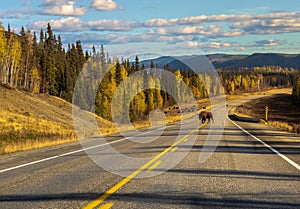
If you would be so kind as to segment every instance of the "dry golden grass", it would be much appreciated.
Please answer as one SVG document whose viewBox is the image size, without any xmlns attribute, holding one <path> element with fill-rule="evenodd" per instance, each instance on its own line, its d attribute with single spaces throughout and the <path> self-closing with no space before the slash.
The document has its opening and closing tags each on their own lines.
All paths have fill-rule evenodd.
<svg viewBox="0 0 300 209">
<path fill-rule="evenodd" d="M 293 132 L 299 133 L 300 121 L 300 108 L 292 103 L 291 88 L 287 89 L 269 91 L 267 94 L 271 96 L 253 100 L 250 102 L 244 104 L 240 107 L 236 108 L 238 112 L 243 114 L 262 119 L 261 121 L 271 127 L 280 129 L 284 131 Z M 265 107 L 268 106 L 269 108 L 268 120 L 269 121 L 265 122 Z"/>
<path fill-rule="evenodd" d="M 250 93 L 245 93 L 234 95 L 226 95 L 226 101 L 231 101 L 236 99 L 240 99 L 248 97 L 252 95 L 270 95 L 282 93 L 289 94 L 293 93 L 292 92 L 291 88 L 275 88 L 277 89 L 272 89 L 258 92 Z"/>
<path fill-rule="evenodd" d="M 8 153 L 12 153 L 14 152 L 27 150 L 49 146 L 57 145 L 66 143 L 71 142 L 72 142 L 76 139 L 70 137 L 61 139 L 55 138 L 51 140 L 48 139 L 50 138 L 44 139 L 40 139 L 43 137 L 39 137 L 39 139 L 35 140 L 14 141 L 12 141 L 3 143 L 1 149 L 1 154 Z"/>
<path fill-rule="evenodd" d="M 268 121 L 267 124 L 268 125 L 272 127 L 274 127 L 280 129 L 284 131 L 291 132 L 295 132 L 294 126 L 286 122 L 278 121 Z"/>
<path fill-rule="evenodd" d="M 72 109 L 72 105 L 69 103 L 59 98 L 46 95 L 36 95 L 26 92 L 14 89 L 10 89 L 0 86 L 0 154 L 6 153 L 10 153 L 18 151 L 65 143 L 77 140 L 77 137 L 73 126 Z M 101 125 L 101 133 L 108 134 L 115 132 L 115 130 L 111 122 L 105 120 L 99 117 L 96 117 L 97 122 Z M 94 117 L 94 115 L 85 111 L 82 111 L 83 113 Z"/>
</svg>

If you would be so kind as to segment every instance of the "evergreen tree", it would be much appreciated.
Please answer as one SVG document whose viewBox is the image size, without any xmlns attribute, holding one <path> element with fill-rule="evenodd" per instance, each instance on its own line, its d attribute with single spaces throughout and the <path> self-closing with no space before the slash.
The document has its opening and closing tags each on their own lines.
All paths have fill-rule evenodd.
<svg viewBox="0 0 300 209">
<path fill-rule="evenodd" d="M 20 81 L 23 88 L 28 88 L 28 76 L 29 72 L 28 72 L 30 67 L 29 65 L 30 53 L 30 49 L 29 38 L 30 40 L 29 34 L 31 33 L 26 33 L 24 27 L 21 28 L 20 37 L 21 48 L 22 53 L 21 64 L 22 72 L 21 77 L 21 81 Z"/>
<path fill-rule="evenodd" d="M 65 79 L 66 72 L 65 74 L 66 66 L 66 54 L 63 48 L 63 46 L 60 35 L 59 37 L 58 35 L 57 44 L 56 48 L 57 47 L 56 51 L 57 51 L 55 58 L 56 62 L 56 68 L 57 70 L 56 75 L 56 79 L 58 95 L 61 97 L 63 96 L 61 95 L 65 95 L 66 91 L 66 77 Z"/>
<path fill-rule="evenodd" d="M 138 55 L 136 55 L 135 62 L 135 71 L 139 71 L 140 70 L 139 61 Z"/>
</svg>

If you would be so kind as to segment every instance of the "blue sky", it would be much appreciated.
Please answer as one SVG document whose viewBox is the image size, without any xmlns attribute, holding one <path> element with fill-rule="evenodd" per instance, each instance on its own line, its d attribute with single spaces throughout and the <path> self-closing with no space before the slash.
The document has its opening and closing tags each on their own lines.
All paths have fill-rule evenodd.
<svg viewBox="0 0 300 209">
<path fill-rule="evenodd" d="M 225 0 L 145 0 L 11 0 L 0 6 L 0 20 L 5 28 L 9 22 L 15 32 L 19 32 L 22 26 L 33 31 L 39 32 L 41 28 L 45 29 L 48 22 L 50 22 L 55 33 L 61 35 L 65 46 L 69 43 L 81 40 L 85 49 L 90 49 L 94 45 L 98 48 L 102 43 L 112 55 L 127 56 L 138 54 L 151 54 L 168 55 L 214 53 L 249 54 L 259 52 L 299 53 L 300 47 L 300 0 L 253 0 L 249 1 Z"/>
</svg>

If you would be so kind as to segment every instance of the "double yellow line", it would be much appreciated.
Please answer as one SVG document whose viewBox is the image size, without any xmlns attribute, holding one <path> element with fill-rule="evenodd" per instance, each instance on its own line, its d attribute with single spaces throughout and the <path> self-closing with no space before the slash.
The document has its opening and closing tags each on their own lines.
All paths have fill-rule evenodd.
<svg viewBox="0 0 300 209">
<path fill-rule="evenodd" d="M 193 130 L 179 140 L 175 142 L 169 147 L 164 150 L 146 163 L 128 176 L 119 182 L 103 194 L 103 195 L 84 206 L 83 209 L 92 209 L 99 205 L 118 190 L 143 171 L 147 169 L 148 167 L 148 171 L 155 169 L 161 162 L 159 159 L 169 151 L 173 152 L 176 150 L 177 144 L 178 146 L 181 142 L 185 142 L 191 134 L 195 132 L 199 129 L 204 127 L 207 123 L 206 123 L 199 125 L 198 129 Z M 107 204 L 100 206 L 99 209 L 108 209 L 112 207 L 114 203 L 107 203 Z"/>
</svg>

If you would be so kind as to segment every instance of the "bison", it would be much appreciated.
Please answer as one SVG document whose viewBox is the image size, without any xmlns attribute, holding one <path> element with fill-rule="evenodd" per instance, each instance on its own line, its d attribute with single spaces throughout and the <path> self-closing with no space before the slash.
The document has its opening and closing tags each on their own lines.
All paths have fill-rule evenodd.
<svg viewBox="0 0 300 209">
<path fill-rule="evenodd" d="M 212 118 L 212 122 L 214 122 L 212 113 L 207 111 L 203 111 L 201 112 L 200 112 L 199 116 L 199 120 L 202 120 L 202 123 L 205 123 L 206 121 L 207 119 L 209 123 Z"/>
</svg>

